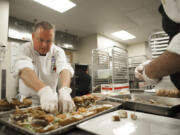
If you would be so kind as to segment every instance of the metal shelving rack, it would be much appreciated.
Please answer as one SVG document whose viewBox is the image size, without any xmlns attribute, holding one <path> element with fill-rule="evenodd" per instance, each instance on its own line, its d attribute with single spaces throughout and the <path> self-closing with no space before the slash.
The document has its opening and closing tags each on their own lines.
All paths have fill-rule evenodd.
<svg viewBox="0 0 180 135">
<path fill-rule="evenodd" d="M 156 58 L 162 54 L 167 48 L 169 41 L 169 36 L 163 31 L 159 31 L 161 32 L 156 32 L 150 35 L 149 40 L 149 46 L 151 49 L 152 55 L 152 59 Z"/>
<path fill-rule="evenodd" d="M 101 85 L 99 84 L 107 84 L 111 83 L 110 76 L 107 75 L 110 75 L 110 69 L 109 71 L 110 67 L 110 58 L 108 52 L 106 52 L 102 50 L 95 49 L 93 50 L 92 51 L 92 90 L 93 90 L 97 87 Z M 103 74 L 103 72 L 106 72 L 106 74 Z M 98 89 L 98 92 L 100 92 L 100 89 Z"/>
<path fill-rule="evenodd" d="M 144 55 L 140 55 L 142 56 L 136 56 L 130 57 L 128 58 L 129 66 L 129 80 L 130 90 L 144 90 L 145 86 L 145 82 L 141 81 L 136 78 L 135 79 L 135 75 L 134 72 L 136 67 L 140 64 L 146 61 L 147 59 L 148 58 Z"/>
<path fill-rule="evenodd" d="M 117 84 L 128 83 L 129 79 L 128 74 L 128 59 L 127 52 L 126 50 L 115 46 L 115 47 L 108 48 L 102 49 L 96 49 L 92 50 L 92 89 L 94 93 L 94 89 L 96 89 L 99 85 L 99 91 L 97 92 L 100 92 L 100 88 L 101 84 Z"/>
<path fill-rule="evenodd" d="M 123 49 L 115 47 L 112 50 L 112 82 L 113 84 L 120 83 L 127 83 L 129 79 L 128 74 L 128 58 L 127 51 Z"/>
</svg>

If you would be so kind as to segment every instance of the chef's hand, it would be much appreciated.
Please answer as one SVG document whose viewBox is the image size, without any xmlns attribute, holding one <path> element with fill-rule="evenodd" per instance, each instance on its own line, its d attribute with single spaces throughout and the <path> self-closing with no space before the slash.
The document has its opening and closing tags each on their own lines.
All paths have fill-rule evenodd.
<svg viewBox="0 0 180 135">
<path fill-rule="evenodd" d="M 146 61 L 143 63 L 139 65 L 135 68 L 135 77 L 140 80 L 145 80 L 143 78 L 143 74 L 144 66 L 150 63 L 151 61 L 152 60 L 147 60 L 149 61 Z"/>
<path fill-rule="evenodd" d="M 44 87 L 38 91 L 38 94 L 40 98 L 40 104 L 42 109 L 49 112 L 56 112 L 58 109 L 58 98 L 57 93 L 52 90 L 49 86 L 45 86 L 47 87 Z"/>
<path fill-rule="evenodd" d="M 64 88 L 59 89 L 59 110 L 61 113 L 70 112 L 72 111 L 75 106 L 75 105 L 71 97 L 70 93 L 72 92 L 71 88 L 66 87 L 62 87 Z"/>
<path fill-rule="evenodd" d="M 149 60 L 141 64 L 135 68 L 135 77 L 140 80 L 144 80 L 144 81 L 148 83 L 146 84 L 152 85 L 156 84 L 161 80 L 159 79 L 153 79 L 148 77 L 145 72 L 145 68 L 143 68 L 151 62 L 151 60 Z"/>
</svg>

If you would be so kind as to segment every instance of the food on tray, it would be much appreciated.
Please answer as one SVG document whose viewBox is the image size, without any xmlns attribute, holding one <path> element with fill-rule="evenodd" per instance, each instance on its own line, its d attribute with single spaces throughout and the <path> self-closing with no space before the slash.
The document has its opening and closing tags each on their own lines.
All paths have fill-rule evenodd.
<svg viewBox="0 0 180 135">
<path fill-rule="evenodd" d="M 116 113 L 118 114 L 113 115 L 112 118 L 113 121 L 120 121 L 121 118 L 126 118 L 124 119 L 128 118 L 128 115 L 127 111 L 123 110 L 120 110 Z M 133 120 L 137 120 L 137 115 L 135 113 L 131 113 L 131 119 Z"/>
<path fill-rule="evenodd" d="M 21 102 L 18 100 L 14 98 L 13 97 L 12 101 L 9 102 L 5 99 L 0 100 L 0 111 L 8 111 L 17 107 L 20 108 L 30 107 L 32 104 L 32 103 L 31 99 L 26 98 L 22 101 L 24 102 Z"/>
<path fill-rule="evenodd" d="M 137 115 L 134 113 L 131 114 L 131 119 L 133 120 L 137 120 Z"/>
<path fill-rule="evenodd" d="M 33 104 L 32 103 L 31 99 L 25 98 L 24 97 L 23 102 L 21 102 L 17 99 L 13 98 L 11 102 L 9 103 L 13 105 L 12 106 L 16 107 L 16 106 L 20 108 L 24 108 L 29 107 Z"/>
<path fill-rule="evenodd" d="M 152 99 L 149 99 L 149 103 L 153 104 L 157 104 L 155 103 L 160 104 L 158 102 Z"/>
<path fill-rule="evenodd" d="M 98 98 L 96 96 L 90 95 L 86 95 L 82 96 L 77 96 L 73 98 L 75 99 L 73 99 L 75 104 L 77 108 L 82 107 L 87 107 L 92 104 L 96 104 L 94 103 L 96 102 Z"/>
<path fill-rule="evenodd" d="M 180 91 L 178 89 L 170 90 L 162 89 L 160 89 L 156 91 L 156 95 L 161 96 L 174 97 L 180 97 Z"/>
<path fill-rule="evenodd" d="M 58 128 L 62 127 L 86 118 L 91 116 L 108 109 L 112 108 L 113 106 L 109 104 L 95 104 L 95 102 L 94 97 L 89 97 L 87 98 L 83 96 L 84 97 L 77 97 L 73 99 L 77 101 L 76 104 L 78 103 L 78 106 L 76 110 L 72 112 L 66 113 L 63 114 L 59 113 L 54 114 L 43 111 L 40 107 L 29 108 L 25 109 L 18 109 L 18 107 L 14 113 L 10 115 L 10 122 L 33 131 L 40 133 L 45 132 Z M 83 99 L 83 103 L 82 103 L 78 101 L 82 101 L 80 100 Z M 88 101 L 90 103 L 84 103 Z"/>
<path fill-rule="evenodd" d="M 82 95 L 83 101 L 85 106 L 89 106 L 90 104 L 94 104 L 97 99 L 95 96 L 89 95 L 86 96 L 85 94 L 83 97 Z"/>
<path fill-rule="evenodd" d="M 128 116 L 127 112 L 125 110 L 122 110 L 118 111 L 118 114 L 120 118 L 127 118 Z"/>
<path fill-rule="evenodd" d="M 2 99 L 1 101 L 0 99 L 0 111 L 7 111 L 11 109 L 12 107 L 12 106 L 6 99 Z"/>
<path fill-rule="evenodd" d="M 112 117 L 113 121 L 120 121 L 120 119 L 119 115 L 115 115 Z"/>
<path fill-rule="evenodd" d="M 160 102 L 154 99 L 148 99 L 150 98 L 144 99 L 143 99 L 139 97 L 136 97 L 132 99 L 128 98 L 122 99 L 126 101 L 131 101 L 139 103 L 148 104 L 160 105 L 167 106 L 173 106 L 171 104 L 163 103 Z"/>
<path fill-rule="evenodd" d="M 84 106 L 83 99 L 82 97 L 78 96 L 77 96 L 73 98 L 74 102 L 76 106 L 76 107 L 80 107 Z"/>
</svg>

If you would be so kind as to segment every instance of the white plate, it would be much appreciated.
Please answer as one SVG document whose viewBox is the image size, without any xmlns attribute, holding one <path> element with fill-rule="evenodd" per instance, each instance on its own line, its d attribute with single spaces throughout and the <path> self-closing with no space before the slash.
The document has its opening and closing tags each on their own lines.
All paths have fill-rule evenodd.
<svg viewBox="0 0 180 135">
<path fill-rule="evenodd" d="M 166 117 L 156 115 L 148 114 L 137 112 L 135 114 L 137 115 L 138 119 L 136 120 L 132 120 L 130 117 L 131 113 L 133 113 L 135 112 L 130 111 L 126 111 L 128 112 L 128 118 L 124 119 L 122 119 L 119 121 L 113 121 L 112 118 L 113 115 L 116 115 L 119 110 L 97 117 L 77 125 L 78 128 L 88 131 L 92 133 L 103 135 L 180 135 L 180 120 Z"/>
</svg>

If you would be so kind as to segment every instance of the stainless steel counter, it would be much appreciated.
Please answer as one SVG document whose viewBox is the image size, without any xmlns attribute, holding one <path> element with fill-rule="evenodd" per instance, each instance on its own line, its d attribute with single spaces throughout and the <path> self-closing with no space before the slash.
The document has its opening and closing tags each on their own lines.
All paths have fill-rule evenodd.
<svg viewBox="0 0 180 135">
<path fill-rule="evenodd" d="M 15 130 L 11 128 L 9 128 L 1 124 L 0 125 L 0 135 L 23 135 L 23 134 L 18 132 Z M 94 135 L 94 134 L 81 130 L 77 128 L 73 128 L 73 129 L 65 133 L 62 134 L 64 135 Z M 140 92 L 134 92 L 132 93 L 147 95 L 154 95 L 154 93 L 150 93 Z M 177 116 L 176 118 L 178 118 Z"/>
</svg>

